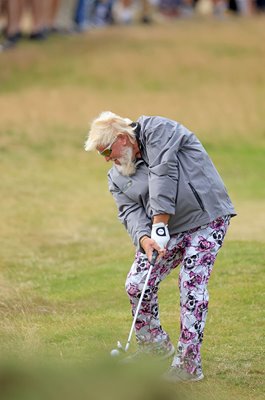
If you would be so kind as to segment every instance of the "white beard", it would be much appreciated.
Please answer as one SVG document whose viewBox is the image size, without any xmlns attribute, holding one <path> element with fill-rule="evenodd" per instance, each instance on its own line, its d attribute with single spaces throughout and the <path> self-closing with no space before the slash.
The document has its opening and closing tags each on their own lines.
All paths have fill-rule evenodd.
<svg viewBox="0 0 265 400">
<path fill-rule="evenodd" d="M 123 149 L 122 155 L 118 160 L 120 163 L 120 165 L 115 164 L 116 167 L 120 173 L 124 176 L 130 176 L 136 173 L 136 168 L 135 164 L 133 160 L 133 151 L 131 147 L 127 147 Z"/>
</svg>

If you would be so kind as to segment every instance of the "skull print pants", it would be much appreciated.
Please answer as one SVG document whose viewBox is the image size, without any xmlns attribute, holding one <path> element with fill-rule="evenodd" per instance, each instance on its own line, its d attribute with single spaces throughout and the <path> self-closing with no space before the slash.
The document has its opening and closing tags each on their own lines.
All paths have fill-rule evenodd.
<svg viewBox="0 0 265 400">
<path fill-rule="evenodd" d="M 143 346 L 146 351 L 162 354 L 173 347 L 169 337 L 160 324 L 158 298 L 158 291 L 160 282 L 169 275 L 171 271 L 180 265 L 179 277 L 180 305 L 180 335 L 172 365 L 184 369 L 190 373 L 201 374 L 201 360 L 200 351 L 207 314 L 209 297 L 207 288 L 212 269 L 218 252 L 221 247 L 230 222 L 230 216 L 220 217 L 208 224 L 188 231 L 171 236 L 166 249 L 166 255 L 155 263 L 147 286 L 135 325 L 136 338 L 139 346 Z M 132 315 L 134 315 L 148 271 L 150 265 L 145 254 L 137 252 L 132 266 L 128 274 L 126 282 L 126 288 L 132 308 Z"/>
</svg>

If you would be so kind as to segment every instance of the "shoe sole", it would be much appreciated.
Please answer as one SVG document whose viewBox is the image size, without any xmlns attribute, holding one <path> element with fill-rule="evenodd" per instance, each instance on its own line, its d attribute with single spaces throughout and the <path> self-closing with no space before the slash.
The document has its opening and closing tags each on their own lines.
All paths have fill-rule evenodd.
<svg viewBox="0 0 265 400">
<path fill-rule="evenodd" d="M 201 381 L 203 378 L 204 380 L 204 376 L 202 373 L 200 376 L 189 379 L 182 379 L 179 377 L 173 378 L 175 377 L 169 377 L 164 375 L 162 376 L 163 380 L 172 383 L 185 383 Z"/>
<path fill-rule="evenodd" d="M 204 379 L 204 375 L 203 374 L 191 380 L 189 380 L 193 382 L 196 381 L 194 382 L 199 381 L 203 379 Z M 189 382 L 190 381 L 185 381 L 185 382 Z"/>
</svg>

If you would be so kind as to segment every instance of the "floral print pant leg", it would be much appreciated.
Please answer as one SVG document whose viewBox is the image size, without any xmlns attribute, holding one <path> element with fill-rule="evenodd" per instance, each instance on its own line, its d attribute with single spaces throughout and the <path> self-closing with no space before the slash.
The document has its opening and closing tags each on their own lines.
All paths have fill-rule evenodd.
<svg viewBox="0 0 265 400">
<path fill-rule="evenodd" d="M 159 318 L 159 309 L 157 292 L 159 288 L 159 283 L 170 273 L 171 269 L 178 265 L 183 258 L 183 251 L 181 248 L 179 252 L 177 249 L 174 253 L 167 254 L 167 262 L 164 260 L 160 260 L 154 265 L 143 299 L 142 303 L 135 326 L 136 338 L 139 346 L 144 346 L 146 351 L 154 352 L 158 354 L 170 348 L 171 344 L 168 334 L 162 329 Z M 126 284 L 126 290 L 128 294 L 132 308 L 132 315 L 134 316 L 138 303 L 146 278 L 150 264 L 145 254 L 137 251 L 135 258 L 135 260 L 127 277 Z"/>
<path fill-rule="evenodd" d="M 230 216 L 222 217 L 204 226 L 172 236 L 168 244 L 165 257 L 157 262 L 153 268 L 136 323 L 135 331 L 138 344 L 154 350 L 162 351 L 171 345 L 169 337 L 160 325 L 157 294 L 160 283 L 177 265 L 181 264 L 179 276 L 181 332 L 178 343 L 177 352 L 171 364 L 184 369 L 191 373 L 201 374 L 201 362 L 200 351 L 207 314 L 209 297 L 207 287 L 211 272 L 218 252 L 222 245 L 230 220 Z M 137 251 L 135 260 L 127 277 L 126 284 L 126 290 L 129 295 L 133 316 L 137 306 L 149 267 L 146 255 Z"/>
<path fill-rule="evenodd" d="M 201 374 L 201 363 L 200 348 L 202 343 L 204 330 L 208 309 L 209 296 L 207 288 L 209 280 L 217 254 L 221 247 L 230 222 L 230 216 L 225 216 L 195 230 L 190 231 L 172 238 L 170 245 L 171 247 L 182 245 L 179 241 L 180 235 L 184 241 L 185 249 L 183 261 L 180 268 L 179 279 L 180 301 L 180 335 L 177 348 L 177 352 L 173 360 L 172 365 L 186 369 L 189 373 Z"/>
</svg>

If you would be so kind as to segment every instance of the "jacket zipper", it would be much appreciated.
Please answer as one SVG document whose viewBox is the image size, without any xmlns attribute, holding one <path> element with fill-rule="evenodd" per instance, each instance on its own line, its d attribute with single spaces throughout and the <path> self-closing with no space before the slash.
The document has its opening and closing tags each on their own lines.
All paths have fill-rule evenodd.
<svg viewBox="0 0 265 400">
<path fill-rule="evenodd" d="M 201 209 L 204 211 L 205 211 L 205 208 L 201 199 L 199 195 L 195 189 L 192 185 L 191 183 L 188 183 L 196 199 L 199 204 Z"/>
</svg>

